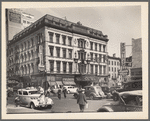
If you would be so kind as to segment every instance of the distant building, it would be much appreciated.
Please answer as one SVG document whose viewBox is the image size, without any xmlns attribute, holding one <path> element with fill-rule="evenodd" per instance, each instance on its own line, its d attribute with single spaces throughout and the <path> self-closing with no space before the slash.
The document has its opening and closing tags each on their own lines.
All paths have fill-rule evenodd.
<svg viewBox="0 0 150 121">
<path fill-rule="evenodd" d="M 142 77 L 142 38 L 137 38 L 139 39 L 132 39 L 132 62 L 131 75 L 131 79 L 134 80 L 139 80 L 140 79 L 141 81 Z"/>
<path fill-rule="evenodd" d="M 121 59 L 115 56 L 117 55 L 113 54 L 113 56 L 108 56 L 108 66 L 109 80 L 112 80 L 110 81 L 114 80 L 114 82 L 119 84 L 120 82 L 121 84 L 121 79 L 122 81 L 120 74 L 119 76 L 119 71 L 121 67 L 120 63 L 121 65 Z M 114 86 L 116 86 L 115 84 Z"/>
<path fill-rule="evenodd" d="M 7 42 L 13 39 L 14 34 L 15 35 L 22 30 L 33 23 L 34 21 L 34 16 L 30 14 L 26 13 L 19 9 L 6 9 L 6 38 Z"/>
<path fill-rule="evenodd" d="M 72 85 L 76 84 L 82 86 L 90 84 L 102 78 L 108 78 L 107 53 L 107 44 L 108 40 L 107 35 L 103 35 L 101 31 L 78 24 L 74 23 L 50 15 L 46 15 L 41 18 L 20 32 L 15 35 L 8 45 L 7 64 L 8 72 L 7 70 L 7 75 L 10 79 L 16 75 L 21 76 L 27 82 L 34 86 L 41 85 L 44 87 L 47 85 L 52 86 L 68 85 Z"/>
</svg>

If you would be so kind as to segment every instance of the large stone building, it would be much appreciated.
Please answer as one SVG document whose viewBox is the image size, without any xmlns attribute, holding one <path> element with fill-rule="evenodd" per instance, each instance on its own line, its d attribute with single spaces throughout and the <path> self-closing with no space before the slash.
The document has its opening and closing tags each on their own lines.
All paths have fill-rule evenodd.
<svg viewBox="0 0 150 121">
<path fill-rule="evenodd" d="M 67 84 L 71 85 L 75 84 L 83 86 L 93 82 L 99 81 L 99 79 L 103 78 L 107 79 L 108 75 L 107 58 L 107 44 L 108 40 L 107 35 L 103 35 L 101 31 L 81 25 L 81 23 L 74 23 L 49 15 L 45 15 L 34 23 L 17 34 L 16 34 L 8 45 L 7 54 L 7 65 L 8 70 L 7 75 L 10 79 L 15 76 L 21 77 L 24 81 L 29 83 L 35 86 L 40 85 L 44 87 L 47 85 L 51 86 L 56 85 L 60 85 Z"/>
</svg>

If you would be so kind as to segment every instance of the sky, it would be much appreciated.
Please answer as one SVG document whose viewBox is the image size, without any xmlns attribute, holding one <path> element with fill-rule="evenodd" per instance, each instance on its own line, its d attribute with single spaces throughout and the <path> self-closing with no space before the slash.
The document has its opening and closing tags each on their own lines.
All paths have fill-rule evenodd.
<svg viewBox="0 0 150 121">
<path fill-rule="evenodd" d="M 108 35 L 108 40 L 109 38 L 107 49 L 108 51 L 108 55 L 111 56 L 115 53 L 116 53 L 116 57 L 120 57 L 120 43 L 124 41 L 126 45 L 132 45 L 132 38 L 137 39 L 137 38 L 141 38 L 141 6 L 137 5 L 132 5 L 134 6 L 111 6 L 81 7 L 58 7 L 52 8 L 54 7 L 36 8 L 20 8 L 27 13 L 34 15 L 35 20 L 36 20 L 40 18 L 46 14 L 48 14 L 61 18 L 65 18 L 69 21 L 76 23 L 79 21 L 85 26 L 99 30 L 105 35 Z M 126 57 L 128 57 L 132 55 L 132 46 L 126 46 Z"/>
</svg>

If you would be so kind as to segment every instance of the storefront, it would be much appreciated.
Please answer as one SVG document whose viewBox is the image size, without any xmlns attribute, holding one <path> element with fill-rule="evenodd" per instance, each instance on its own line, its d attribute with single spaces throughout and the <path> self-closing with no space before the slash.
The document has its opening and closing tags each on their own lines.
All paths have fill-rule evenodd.
<svg viewBox="0 0 150 121">
<path fill-rule="evenodd" d="M 95 83 L 95 84 L 99 82 L 99 78 L 97 76 L 93 75 L 83 75 L 79 74 L 81 75 L 76 75 L 75 78 L 75 82 L 77 85 L 78 86 L 84 87 L 85 86 L 90 85 L 94 83 Z"/>
</svg>

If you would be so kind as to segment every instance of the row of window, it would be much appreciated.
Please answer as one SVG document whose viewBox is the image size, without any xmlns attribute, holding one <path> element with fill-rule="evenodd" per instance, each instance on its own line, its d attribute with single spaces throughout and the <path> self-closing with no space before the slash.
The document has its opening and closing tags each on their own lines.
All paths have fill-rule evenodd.
<svg viewBox="0 0 150 121">
<path fill-rule="evenodd" d="M 56 51 L 56 57 L 60 57 L 60 53 L 62 49 L 63 55 L 62 53 L 63 58 L 71 58 L 70 59 L 72 58 L 72 49 L 61 48 L 59 47 L 55 47 Z M 54 46 L 49 46 L 50 56 L 54 56 Z M 67 56 L 67 51 L 68 53 L 68 57 Z"/>
<path fill-rule="evenodd" d="M 110 71 L 114 72 L 112 71 L 116 72 L 120 69 L 118 67 L 118 69 L 114 67 L 115 68 L 111 67 L 113 68 L 109 67 L 109 71 Z"/>
<path fill-rule="evenodd" d="M 68 40 L 68 45 L 71 46 L 72 46 L 72 37 L 63 35 L 62 36 L 59 34 L 55 33 L 56 40 L 56 44 L 60 44 L 60 37 L 62 37 L 62 43 L 63 45 L 67 45 L 67 40 Z M 53 43 L 54 41 L 54 33 L 53 32 L 49 32 L 49 42 Z M 67 38 L 68 38 L 68 39 L 67 39 Z"/>
<path fill-rule="evenodd" d="M 116 63 L 119 67 L 120 63 L 120 62 L 113 61 L 109 61 L 108 64 L 111 65 L 116 65 Z M 111 63 L 110 64 L 110 62 L 111 62 Z"/>
<path fill-rule="evenodd" d="M 18 54 L 15 55 L 14 58 L 10 58 L 8 61 L 8 65 L 12 65 L 12 64 L 20 61 L 20 63 L 23 62 L 28 61 L 34 58 L 34 53 L 32 49 L 30 53 L 28 50 L 28 52 L 20 55 L 20 58 Z"/>
<path fill-rule="evenodd" d="M 94 46 L 94 42 L 90 42 L 91 48 L 90 46 L 91 50 L 94 50 L 94 48 L 96 52 L 97 51 L 102 52 L 106 52 L 106 45 L 104 45 L 96 43 L 95 44 L 95 48 L 93 46 Z M 103 46 L 103 50 L 102 51 L 102 46 Z M 98 51 L 98 47 L 99 45 L 99 49 Z"/>
<path fill-rule="evenodd" d="M 94 53 L 90 53 L 91 55 L 91 61 L 100 62 L 106 62 L 107 58 L 106 59 L 107 56 L 106 55 L 98 54 Z M 95 54 L 95 59 L 94 57 Z M 99 55 L 99 57 L 97 56 Z"/>
<path fill-rule="evenodd" d="M 23 23 L 26 24 L 32 24 L 32 22 L 24 20 L 23 19 Z"/>
</svg>

